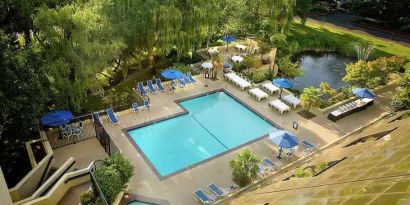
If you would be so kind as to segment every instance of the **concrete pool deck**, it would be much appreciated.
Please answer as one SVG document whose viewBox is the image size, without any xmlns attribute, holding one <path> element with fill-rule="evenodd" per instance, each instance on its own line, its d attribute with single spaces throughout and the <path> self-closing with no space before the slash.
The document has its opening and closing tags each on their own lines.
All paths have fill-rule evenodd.
<svg viewBox="0 0 410 205">
<path fill-rule="evenodd" d="M 126 158 L 130 160 L 135 168 L 134 175 L 129 184 L 129 192 L 144 196 L 166 200 L 173 204 L 179 204 L 183 205 L 198 204 L 193 196 L 193 192 L 198 189 L 206 190 L 207 184 L 214 183 L 224 187 L 232 183 L 229 163 L 240 150 L 248 148 L 261 158 L 268 158 L 276 161 L 277 149 L 269 140 L 265 138 L 228 153 L 198 166 L 163 180 L 160 180 L 126 136 L 123 130 L 149 121 L 169 116 L 184 111 L 174 100 L 188 97 L 217 89 L 224 88 L 252 108 L 283 128 L 292 132 L 301 139 L 306 139 L 315 144 L 321 146 L 325 145 L 381 117 L 389 112 L 389 107 L 394 88 L 388 88 L 378 91 L 378 96 L 374 105 L 365 110 L 347 117 L 336 122 L 332 122 L 326 118 L 328 113 L 321 113 L 315 110 L 312 111 L 317 117 L 308 120 L 296 113 L 302 109 L 300 107 L 282 115 L 277 114 L 268 106 L 268 102 L 277 99 L 276 95 L 257 103 L 247 92 L 235 87 L 220 76 L 218 81 L 206 80 L 201 76 L 197 76 L 198 84 L 189 86 L 183 90 L 173 93 L 167 92 L 154 94 L 150 94 L 152 110 L 144 110 L 134 115 L 130 110 L 118 113 L 120 125 L 113 125 L 107 120 L 103 121 L 104 126 L 114 142 Z M 292 128 L 293 121 L 299 124 L 298 131 Z M 282 165 L 292 162 L 281 160 Z"/>
</svg>

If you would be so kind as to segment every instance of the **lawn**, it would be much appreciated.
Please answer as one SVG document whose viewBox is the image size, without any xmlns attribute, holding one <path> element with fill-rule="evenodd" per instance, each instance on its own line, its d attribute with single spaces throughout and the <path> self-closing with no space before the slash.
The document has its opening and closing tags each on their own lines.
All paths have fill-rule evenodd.
<svg viewBox="0 0 410 205">
<path fill-rule="evenodd" d="M 352 39 L 359 39 L 367 42 L 375 46 L 378 50 L 394 55 L 406 56 L 406 57 L 410 58 L 410 48 L 406 47 L 394 42 L 390 41 L 359 33 L 358 33 L 342 28 L 328 24 L 323 24 L 308 20 L 306 24 L 311 30 L 315 30 L 319 32 L 324 32 L 340 43 L 345 42 L 343 43 L 348 43 L 349 37 L 352 41 Z M 296 23 L 296 27 L 298 28 L 302 27 L 301 23 Z"/>
</svg>

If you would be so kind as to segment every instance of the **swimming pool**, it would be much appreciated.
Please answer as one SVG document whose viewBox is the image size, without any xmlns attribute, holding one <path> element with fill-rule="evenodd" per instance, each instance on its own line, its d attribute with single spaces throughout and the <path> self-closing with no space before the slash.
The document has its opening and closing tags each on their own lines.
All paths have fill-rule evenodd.
<svg viewBox="0 0 410 205">
<path fill-rule="evenodd" d="M 223 91 L 217 92 L 198 97 L 180 102 L 178 103 L 188 112 L 182 115 L 128 131 L 129 137 L 144 155 L 156 172 L 161 177 L 169 176 L 177 172 L 194 166 L 199 163 L 226 152 L 252 141 L 260 138 L 277 128 L 254 112 L 249 109 Z"/>
</svg>

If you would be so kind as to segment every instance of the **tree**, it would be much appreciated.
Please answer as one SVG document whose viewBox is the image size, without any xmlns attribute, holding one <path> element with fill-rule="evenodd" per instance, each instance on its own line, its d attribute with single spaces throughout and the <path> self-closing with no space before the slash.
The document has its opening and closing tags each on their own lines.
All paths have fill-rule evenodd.
<svg viewBox="0 0 410 205">
<path fill-rule="evenodd" d="M 97 75 L 111 64 L 123 46 L 122 40 L 115 36 L 111 26 L 101 11 L 107 2 L 105 1 L 92 0 L 86 3 L 78 2 L 54 9 L 40 8 L 38 13 L 34 19 L 34 24 L 37 30 L 36 35 L 36 39 L 41 47 L 46 51 L 44 67 L 51 81 L 53 100 L 57 108 L 64 108 L 69 109 L 75 112 L 81 112 L 87 96 L 87 92 L 99 88 L 102 84 Z"/>
<path fill-rule="evenodd" d="M 230 161 L 230 166 L 232 170 L 233 180 L 240 186 L 245 186 L 252 182 L 257 176 L 258 171 L 258 167 L 257 164 L 261 161 L 248 149 L 246 149 L 236 155 L 236 157 L 234 160 Z"/>
<path fill-rule="evenodd" d="M 303 92 L 300 96 L 300 99 L 303 107 L 308 111 L 313 107 L 318 107 L 320 106 L 322 102 L 321 98 L 320 98 L 322 94 L 320 91 L 320 89 L 312 87 L 308 87 L 310 88 L 304 88 Z"/>
<path fill-rule="evenodd" d="M 364 87 L 373 88 L 377 86 L 378 85 L 382 84 L 384 81 L 385 76 L 384 76 L 379 68 L 375 66 L 371 66 L 371 64 L 362 60 L 359 60 L 359 61 L 355 63 L 349 64 L 346 67 L 346 74 L 343 78 L 343 81 L 347 82 L 355 86 L 360 87 Z"/>
<path fill-rule="evenodd" d="M 300 17 L 301 21 L 302 24 L 305 25 L 307 17 L 307 16 L 310 12 L 312 8 L 313 3 L 312 0 L 296 0 L 296 5 L 294 11 L 295 15 Z"/>
<path fill-rule="evenodd" d="M 20 164 L 22 157 L 25 157 L 26 149 L 23 142 L 32 139 L 38 135 L 37 128 L 39 117 L 45 112 L 47 103 L 49 99 L 49 82 L 45 72 L 42 68 L 42 52 L 32 46 L 19 47 L 14 45 L 13 39 L 0 30 L 0 69 L 0 164 L 3 169 L 7 182 L 10 187 L 14 186 L 26 173 Z"/>
<path fill-rule="evenodd" d="M 396 112 L 397 111 L 406 110 L 410 109 L 410 62 L 405 68 L 405 72 L 400 75 L 399 85 L 393 97 L 392 104 Z"/>
<path fill-rule="evenodd" d="M 278 64 L 279 68 L 282 72 L 282 74 L 286 76 L 291 78 L 301 76 L 303 75 L 303 71 L 298 64 L 294 63 L 291 62 L 289 58 L 279 58 L 278 60 Z"/>
</svg>

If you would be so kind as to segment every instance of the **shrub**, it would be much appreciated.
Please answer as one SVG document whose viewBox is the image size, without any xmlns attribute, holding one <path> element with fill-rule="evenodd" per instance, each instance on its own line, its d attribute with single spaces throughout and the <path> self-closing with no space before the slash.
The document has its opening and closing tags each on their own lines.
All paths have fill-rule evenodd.
<svg viewBox="0 0 410 205">
<path fill-rule="evenodd" d="M 259 83 L 265 81 L 265 78 L 266 80 L 265 74 L 259 73 L 253 73 L 252 77 L 252 81 L 255 83 Z"/>
<path fill-rule="evenodd" d="M 328 167 L 328 163 L 326 162 L 319 162 L 321 163 L 317 164 L 314 171 L 315 173 L 319 173 L 324 170 Z"/>
<path fill-rule="evenodd" d="M 304 88 L 303 92 L 300 96 L 300 99 L 302 104 L 305 109 L 309 111 L 312 107 L 320 107 L 320 106 L 322 102 L 321 98 L 322 93 L 321 93 L 319 88 L 310 87 L 308 88 Z"/>
<path fill-rule="evenodd" d="M 295 177 L 300 178 L 309 177 L 313 176 L 313 172 L 311 168 L 304 168 L 306 169 L 301 168 L 297 168 L 295 171 Z"/>
<path fill-rule="evenodd" d="M 124 185 L 120 174 L 113 166 L 100 166 L 95 170 L 94 175 L 104 195 L 109 203 L 114 201 L 116 197 L 121 191 Z"/>
<path fill-rule="evenodd" d="M 178 63 L 174 63 L 172 67 L 184 73 L 186 73 L 190 71 L 191 69 L 190 67 L 184 64 Z"/>
<path fill-rule="evenodd" d="M 295 77 L 301 76 L 303 75 L 303 71 L 299 66 L 298 64 L 294 63 L 293 64 L 289 58 L 279 58 L 278 60 L 278 64 L 279 68 L 285 76 L 292 78 Z"/>
<path fill-rule="evenodd" d="M 249 150 L 247 149 L 237 154 L 235 159 L 231 161 L 230 162 L 230 166 L 232 170 L 233 179 L 238 185 L 242 187 L 247 185 L 251 183 L 254 179 L 256 179 L 258 171 L 258 167 L 257 164 L 261 161 Z"/>
<path fill-rule="evenodd" d="M 94 205 L 94 201 L 96 200 L 96 195 L 95 197 L 94 193 L 92 189 L 82 193 L 80 197 L 80 200 L 82 205 Z"/>
<path fill-rule="evenodd" d="M 234 63 L 232 69 L 233 70 L 236 72 L 241 72 L 247 68 L 245 64 L 241 63 Z"/>
<path fill-rule="evenodd" d="M 391 106 L 393 107 L 395 111 L 399 111 L 406 110 L 410 109 L 410 101 L 407 101 L 396 98 L 393 98 L 392 103 L 391 101 Z"/>
<path fill-rule="evenodd" d="M 129 160 L 125 159 L 120 153 L 116 153 L 110 157 L 104 159 L 103 164 L 106 166 L 110 166 L 116 169 L 119 173 L 121 177 L 122 181 L 123 184 L 127 183 L 130 179 L 132 177 L 134 168 L 131 164 Z"/>
<path fill-rule="evenodd" d="M 224 45 L 224 41 L 220 39 L 219 38 L 216 42 L 217 45 L 219 46 Z"/>
</svg>

